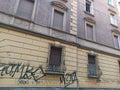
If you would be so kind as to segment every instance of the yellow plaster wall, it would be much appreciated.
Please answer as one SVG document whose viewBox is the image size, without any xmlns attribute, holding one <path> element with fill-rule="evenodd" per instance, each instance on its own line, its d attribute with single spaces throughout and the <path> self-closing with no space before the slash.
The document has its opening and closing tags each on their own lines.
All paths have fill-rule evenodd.
<svg viewBox="0 0 120 90">
<path fill-rule="evenodd" d="M 16 63 L 29 64 L 32 66 L 37 67 L 41 64 L 44 70 L 46 69 L 46 62 L 48 58 L 49 54 L 49 45 L 52 44 L 56 43 L 56 41 L 48 40 L 40 37 L 34 36 L 27 34 L 22 33 L 8 29 L 2 28 L 0 28 L 0 63 L 4 63 L 8 64 L 9 63 Z M 65 48 L 64 53 L 64 57 L 67 70 L 66 73 L 68 72 L 72 72 L 75 70 L 77 71 L 78 81 L 78 86 L 83 87 L 90 87 L 111 88 L 120 88 L 120 77 L 118 61 L 120 58 L 107 55 L 101 53 L 93 52 L 92 50 L 92 53 L 96 54 L 97 55 L 97 59 L 99 63 L 99 65 L 102 70 L 103 74 L 101 77 L 101 82 L 97 82 L 96 79 L 92 78 L 92 79 L 87 77 L 87 62 L 88 64 L 87 57 L 88 53 L 91 53 L 91 52 L 91 51 L 78 48 L 74 46 L 62 43 L 59 42 L 61 46 L 64 46 Z M 29 83 L 25 84 L 19 84 L 18 82 L 20 73 L 18 71 L 14 77 L 10 77 L 9 75 L 0 76 L 0 86 L 4 86 L 4 87 L 8 86 L 15 87 L 63 87 L 64 85 L 60 83 L 60 76 L 54 75 L 48 75 L 40 80 L 40 81 L 36 83 L 33 79 L 27 80 L 29 81 L 25 80 Z M 77 83 L 75 81 L 75 83 L 70 85 L 70 87 L 77 87 Z"/>
</svg>

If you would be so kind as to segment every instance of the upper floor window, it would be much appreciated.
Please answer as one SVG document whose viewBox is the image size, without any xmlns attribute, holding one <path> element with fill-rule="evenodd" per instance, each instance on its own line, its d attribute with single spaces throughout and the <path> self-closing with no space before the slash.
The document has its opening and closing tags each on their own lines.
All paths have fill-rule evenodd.
<svg viewBox="0 0 120 90">
<path fill-rule="evenodd" d="M 114 44 L 115 48 L 120 48 L 120 40 L 118 35 L 114 34 L 113 38 L 114 36 Z"/>
<path fill-rule="evenodd" d="M 86 21 L 85 24 L 86 37 L 86 39 L 93 41 L 95 41 L 95 35 L 94 24 Z"/>
<path fill-rule="evenodd" d="M 29 19 L 30 20 L 32 16 L 34 5 L 34 0 L 19 0 L 19 5 L 18 6 L 17 13 L 16 11 L 17 16 L 27 19 Z"/>
<path fill-rule="evenodd" d="M 86 11 L 90 13 L 91 14 L 93 14 L 93 1 L 91 0 L 86 0 Z"/>
<path fill-rule="evenodd" d="M 55 9 L 54 10 L 54 14 L 53 23 L 53 27 L 56 29 L 63 30 L 64 17 L 64 12 L 59 11 Z"/>
<path fill-rule="evenodd" d="M 58 1 L 54 1 L 50 3 L 53 5 L 52 13 L 51 26 L 53 29 L 61 30 L 65 31 L 66 27 L 66 12 L 68 8 L 67 7 L 64 3 Z"/>
<path fill-rule="evenodd" d="M 114 0 L 108 0 L 108 3 L 113 6 L 114 6 Z"/>
<path fill-rule="evenodd" d="M 116 14 L 111 13 L 110 15 L 110 19 L 111 23 L 112 24 L 117 26 L 117 21 Z"/>
</svg>

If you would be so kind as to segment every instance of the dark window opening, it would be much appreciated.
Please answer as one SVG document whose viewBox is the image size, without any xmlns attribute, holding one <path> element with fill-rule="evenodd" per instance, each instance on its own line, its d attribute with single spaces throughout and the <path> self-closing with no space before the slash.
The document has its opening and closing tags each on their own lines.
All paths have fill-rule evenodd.
<svg viewBox="0 0 120 90">
<path fill-rule="evenodd" d="M 86 1 L 86 11 L 90 13 L 91 11 L 91 2 L 87 0 Z"/>
<path fill-rule="evenodd" d="M 119 73 L 120 71 L 120 61 L 118 62 L 119 66 Z"/>
<path fill-rule="evenodd" d="M 49 61 L 48 70 L 46 71 L 53 72 L 60 72 L 61 66 L 61 58 L 62 52 L 62 48 L 53 46 L 51 46 L 50 55 Z"/>
</svg>

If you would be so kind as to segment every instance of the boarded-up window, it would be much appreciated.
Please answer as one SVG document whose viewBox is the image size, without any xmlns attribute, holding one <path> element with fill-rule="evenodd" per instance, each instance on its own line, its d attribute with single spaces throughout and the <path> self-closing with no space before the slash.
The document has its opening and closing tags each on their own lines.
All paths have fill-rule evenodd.
<svg viewBox="0 0 120 90">
<path fill-rule="evenodd" d="M 88 24 L 86 25 L 87 31 L 87 39 L 92 40 L 93 40 L 93 26 Z"/>
<path fill-rule="evenodd" d="M 50 54 L 49 65 L 49 71 L 55 72 L 59 72 L 60 70 L 61 60 L 62 48 L 57 47 L 53 46 L 51 46 Z"/>
<path fill-rule="evenodd" d="M 29 19 L 30 21 L 32 14 L 34 5 L 34 1 L 30 0 L 20 0 L 17 12 L 17 14 L 16 12 L 17 16 L 27 19 Z"/>
<path fill-rule="evenodd" d="M 119 48 L 119 44 L 118 37 L 117 35 L 114 35 L 114 44 L 116 48 Z"/>
<path fill-rule="evenodd" d="M 57 10 L 54 10 L 54 16 L 53 23 L 53 27 L 56 29 L 63 30 L 63 25 L 64 13 Z"/>
<path fill-rule="evenodd" d="M 96 56 L 92 55 L 88 55 L 88 76 L 91 77 L 97 76 L 96 69 L 96 58 L 95 60 Z"/>
</svg>

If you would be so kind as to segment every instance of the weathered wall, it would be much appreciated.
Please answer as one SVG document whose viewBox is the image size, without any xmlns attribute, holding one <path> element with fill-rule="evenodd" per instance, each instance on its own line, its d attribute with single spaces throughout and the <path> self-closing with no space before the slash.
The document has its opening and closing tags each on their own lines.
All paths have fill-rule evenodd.
<svg viewBox="0 0 120 90">
<path fill-rule="evenodd" d="M 78 85 L 78 87 L 83 87 L 106 88 L 120 88 L 120 78 L 119 67 L 118 62 L 119 58 L 112 56 L 104 54 L 78 48 L 74 46 L 62 43 L 59 44 L 65 47 L 64 54 L 63 54 L 66 66 L 67 71 L 65 72 L 72 72 L 75 70 L 77 71 Z M 45 71 L 46 67 L 46 62 L 48 57 L 49 49 L 49 45 L 52 44 L 58 43 L 58 42 L 31 35 L 10 30 L 11 29 L 0 28 L 0 63 L 7 63 L 5 64 L 13 63 L 18 64 L 16 63 L 29 64 L 35 68 L 36 68 L 40 65 L 42 66 Z M 17 72 L 12 78 L 10 75 L 6 75 L 4 71 L 4 75 L 2 76 L 0 76 L 0 86 L 7 87 L 5 86 L 16 87 L 64 87 L 63 83 L 60 84 L 60 76 L 56 75 L 48 75 L 44 77 L 41 79 L 36 83 L 32 77 L 30 80 L 22 80 L 28 82 L 25 84 L 23 84 L 19 82 L 19 77 L 21 73 L 19 72 Z M 96 79 L 87 77 L 87 63 L 88 65 L 87 57 L 88 53 L 89 53 L 91 52 L 97 55 L 97 59 L 99 63 L 99 65 L 103 73 L 102 77 L 101 78 L 101 82 L 97 82 Z M 77 87 L 77 82 L 72 83 L 74 84 L 69 85 L 69 87 Z"/>
</svg>

